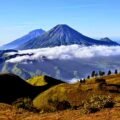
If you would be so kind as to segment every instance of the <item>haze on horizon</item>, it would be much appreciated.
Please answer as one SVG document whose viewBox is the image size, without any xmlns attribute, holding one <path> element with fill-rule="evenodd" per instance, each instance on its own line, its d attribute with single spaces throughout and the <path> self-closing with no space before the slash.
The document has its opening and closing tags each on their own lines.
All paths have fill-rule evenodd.
<svg viewBox="0 0 120 120">
<path fill-rule="evenodd" d="M 58 1 L 54 0 L 24 0 L 11 0 L 13 1 L 5 0 L 1 0 L 0 7 L 1 8 L 0 13 L 0 41 L 0 45 L 1 45 L 16 39 L 33 30 L 41 28 L 45 30 L 48 30 L 58 24 L 67 24 L 81 33 L 90 37 L 96 38 L 109 37 L 114 40 L 119 40 L 120 36 L 120 32 L 119 27 L 120 29 L 120 22 L 119 24 L 120 18 L 120 0 L 97 0 L 99 1 L 93 0 L 62 0 Z"/>
</svg>

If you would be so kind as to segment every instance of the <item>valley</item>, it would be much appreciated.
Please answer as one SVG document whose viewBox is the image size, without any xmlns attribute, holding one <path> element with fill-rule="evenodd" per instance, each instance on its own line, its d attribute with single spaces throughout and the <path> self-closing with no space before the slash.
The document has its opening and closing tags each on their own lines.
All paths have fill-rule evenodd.
<svg viewBox="0 0 120 120">
<path fill-rule="evenodd" d="M 70 46 L 64 46 L 49 48 L 36 49 L 28 50 L 17 51 L 13 50 L 9 51 L 5 51 L 1 54 L 0 69 L 1 73 L 7 73 L 9 72 L 17 75 L 22 77 L 25 81 L 26 80 L 34 76 L 41 75 L 47 75 L 57 79 L 59 79 L 69 83 L 71 82 L 72 83 L 78 80 L 83 78 L 87 78 L 88 74 L 89 76 L 93 70 L 97 71 L 97 72 L 101 71 L 105 71 L 106 73 L 110 70 L 113 71 L 117 68 L 119 72 L 120 70 L 120 65 L 119 61 L 120 57 L 120 47 L 118 46 L 109 47 L 105 46 L 93 46 L 89 47 L 76 45 L 72 45 Z"/>
</svg>

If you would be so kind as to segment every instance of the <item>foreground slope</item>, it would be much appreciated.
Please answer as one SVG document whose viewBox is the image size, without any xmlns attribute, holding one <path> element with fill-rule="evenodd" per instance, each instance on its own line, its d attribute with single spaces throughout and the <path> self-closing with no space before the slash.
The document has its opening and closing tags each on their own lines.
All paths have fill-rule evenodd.
<svg viewBox="0 0 120 120">
<path fill-rule="evenodd" d="M 10 105 L 4 104 L 0 104 L 0 120 L 59 120 L 57 119 L 62 120 L 109 120 L 107 119 L 114 120 L 120 120 L 120 116 L 119 111 L 120 113 L 120 107 L 117 108 L 107 109 L 101 111 L 93 114 L 83 115 L 81 114 L 79 110 L 68 110 L 59 112 L 49 113 L 41 114 L 29 112 L 22 109 L 18 109 Z"/>
<path fill-rule="evenodd" d="M 19 48 L 20 49 L 32 49 L 39 48 L 52 47 L 64 45 L 71 45 L 76 44 L 89 46 L 87 45 L 108 45 L 106 46 L 113 45 L 119 45 L 119 44 L 113 41 L 100 40 L 96 40 L 88 37 L 84 35 L 83 35 L 67 25 L 63 25 L 65 24 L 61 25 L 58 25 L 53 28 L 52 29 L 45 33 L 41 36 L 34 39 L 30 41 L 29 41 Z"/>
<path fill-rule="evenodd" d="M 112 108 L 103 109 L 100 111 L 95 113 L 89 114 L 84 115 L 86 114 L 81 113 L 80 109 L 76 110 L 72 110 L 72 109 L 60 111 L 49 113 L 37 113 L 29 112 L 25 110 L 21 109 L 18 109 L 10 105 L 4 104 L 0 104 L 0 119 L 4 119 L 6 120 L 10 119 L 21 120 L 58 120 L 58 119 L 63 120 L 109 120 L 107 119 L 116 120 L 120 120 L 120 113 L 119 115 L 120 109 L 120 96 L 118 91 L 114 92 L 109 91 L 110 89 L 114 90 L 116 85 L 116 88 L 118 85 L 118 90 L 119 92 L 120 86 L 119 88 L 120 82 L 120 74 L 116 74 L 118 75 L 111 75 L 107 76 L 99 77 L 99 79 L 105 79 L 107 84 L 103 87 L 105 88 L 101 90 L 99 86 L 100 85 L 98 81 L 96 81 L 96 78 L 92 78 L 88 80 L 84 83 L 79 83 L 71 85 L 67 84 L 62 84 L 57 87 L 50 88 L 50 89 L 42 93 L 46 94 L 46 92 L 48 96 L 46 99 L 47 99 L 45 102 L 49 99 L 54 97 L 60 99 L 59 96 L 62 96 L 62 94 L 65 90 L 65 85 L 66 87 L 66 92 L 67 90 L 70 95 L 71 93 L 71 97 L 69 97 L 69 100 L 76 104 L 76 101 L 80 101 L 84 99 L 84 96 L 86 100 L 87 99 L 86 95 L 89 96 L 94 93 L 93 92 L 93 90 L 96 95 L 99 93 L 100 94 L 111 95 L 111 96 L 116 102 L 114 107 Z M 81 89 L 81 93 L 79 89 L 77 93 L 78 94 L 74 94 L 77 92 L 72 92 L 77 90 L 79 88 Z M 38 77 L 32 81 L 32 79 L 28 82 L 31 82 L 31 84 L 35 84 L 32 82 L 38 78 Z M 55 91 L 59 91 L 59 94 L 55 95 L 56 94 Z M 43 100 L 41 101 L 44 105 L 45 104 Z M 37 80 L 37 84 L 35 85 L 38 85 L 38 80 Z M 110 85 L 112 85 L 111 89 L 110 86 Z M 44 99 L 45 100 L 44 96 L 42 99 Z M 109 90 L 107 89 L 109 86 Z M 41 77 L 39 78 L 40 79 L 41 79 Z M 62 89 L 60 88 L 63 87 Z M 38 99 L 37 97 L 36 99 Z M 89 94 L 86 94 L 87 93 Z M 46 98 L 46 95 L 45 96 Z M 76 99 L 77 98 L 79 99 Z M 79 102 L 78 103 L 79 105 Z"/>
<path fill-rule="evenodd" d="M 55 111 L 56 109 L 56 105 L 55 107 L 56 102 L 67 101 L 71 104 L 72 107 L 77 107 L 81 106 L 83 101 L 87 100 L 89 98 L 94 95 L 101 95 L 110 96 L 118 103 L 115 105 L 119 105 L 120 101 L 119 102 L 120 94 L 120 74 L 117 75 L 113 75 L 101 77 L 96 78 L 92 78 L 88 80 L 87 79 L 85 83 L 81 83 L 79 82 L 75 84 L 67 84 L 65 83 L 52 87 L 44 92 L 38 95 L 33 101 L 34 106 L 39 109 L 41 109 L 47 111 Z M 102 82 L 96 81 L 98 79 L 104 79 L 106 81 L 102 86 L 101 83 Z"/>
</svg>

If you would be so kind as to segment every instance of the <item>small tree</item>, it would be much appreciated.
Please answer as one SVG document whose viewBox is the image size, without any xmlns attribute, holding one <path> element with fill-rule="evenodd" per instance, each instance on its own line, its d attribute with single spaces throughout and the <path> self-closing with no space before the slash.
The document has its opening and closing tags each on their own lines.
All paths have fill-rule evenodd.
<svg viewBox="0 0 120 120">
<path fill-rule="evenodd" d="M 82 79 L 81 78 L 80 83 L 85 83 L 86 81 L 86 79 Z"/>
<path fill-rule="evenodd" d="M 99 75 L 101 76 L 105 75 L 105 72 L 101 71 L 99 71 Z"/>
<path fill-rule="evenodd" d="M 87 79 L 90 79 L 90 76 L 88 74 Z"/>
<path fill-rule="evenodd" d="M 95 77 L 99 76 L 98 75 L 98 73 L 95 73 Z"/>
<path fill-rule="evenodd" d="M 111 75 L 112 73 L 110 69 L 108 72 L 108 75 Z"/>
<path fill-rule="evenodd" d="M 92 70 L 91 77 L 94 77 L 96 73 L 97 72 L 93 71 Z"/>
<path fill-rule="evenodd" d="M 118 74 L 118 70 L 116 68 L 115 73 L 116 74 Z"/>
</svg>

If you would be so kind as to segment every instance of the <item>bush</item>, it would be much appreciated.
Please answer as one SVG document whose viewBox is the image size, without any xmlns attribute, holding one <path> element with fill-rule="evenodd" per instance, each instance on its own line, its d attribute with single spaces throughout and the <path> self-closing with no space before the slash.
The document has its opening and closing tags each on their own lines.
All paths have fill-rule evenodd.
<svg viewBox="0 0 120 120">
<path fill-rule="evenodd" d="M 61 110 L 70 109 L 71 107 L 70 103 L 67 101 L 60 101 L 62 102 L 58 102 L 56 108 L 58 109 L 56 110 Z"/>
<path fill-rule="evenodd" d="M 13 103 L 14 106 L 18 108 L 22 108 L 33 112 L 37 112 L 38 110 L 37 109 L 33 107 L 33 103 L 31 99 L 28 97 L 26 98 L 20 98 L 18 99 L 14 102 Z"/>
<path fill-rule="evenodd" d="M 50 100 L 48 101 L 50 105 L 51 105 L 57 110 L 64 110 L 72 108 L 71 107 L 70 103 L 69 102 L 65 100 L 61 101 L 55 100 L 56 101 Z"/>
<path fill-rule="evenodd" d="M 91 96 L 88 100 L 86 100 L 83 104 L 84 113 L 93 113 L 99 111 L 104 108 L 112 108 L 114 106 L 114 102 L 113 102 L 111 97 L 110 96 L 100 95 L 95 95 Z"/>
<path fill-rule="evenodd" d="M 95 81 L 95 82 L 100 83 L 106 83 L 106 80 L 104 79 L 97 78 Z"/>
</svg>

